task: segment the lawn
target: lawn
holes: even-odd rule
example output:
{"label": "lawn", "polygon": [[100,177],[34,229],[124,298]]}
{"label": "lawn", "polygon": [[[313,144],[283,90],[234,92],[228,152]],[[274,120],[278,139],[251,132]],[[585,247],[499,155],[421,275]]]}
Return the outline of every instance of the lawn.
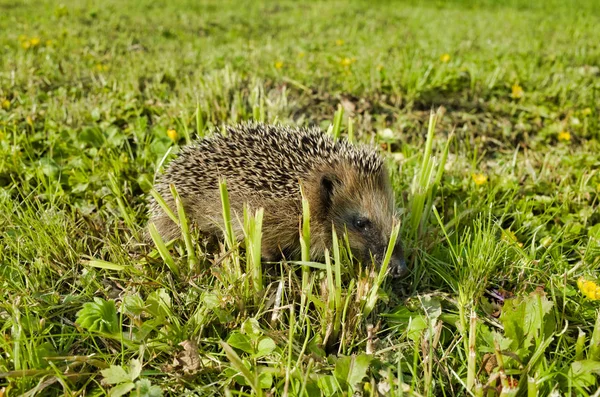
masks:
{"label": "lawn", "polygon": [[[357,395],[430,396],[597,395],[600,366],[600,210],[600,9],[594,0],[273,2],[245,1],[63,1],[0,1],[0,396],[160,396],[272,396]],[[399,233],[407,251],[411,272],[404,280],[386,278],[351,260],[342,235],[324,264],[300,261],[277,264],[275,272],[264,272],[252,248],[260,229],[250,214],[246,250],[231,241],[226,231],[217,246],[191,231],[192,240],[142,244],[153,177],[186,144],[227,124],[254,119],[271,123],[319,126],[330,133],[379,146],[389,168],[402,221]]]}

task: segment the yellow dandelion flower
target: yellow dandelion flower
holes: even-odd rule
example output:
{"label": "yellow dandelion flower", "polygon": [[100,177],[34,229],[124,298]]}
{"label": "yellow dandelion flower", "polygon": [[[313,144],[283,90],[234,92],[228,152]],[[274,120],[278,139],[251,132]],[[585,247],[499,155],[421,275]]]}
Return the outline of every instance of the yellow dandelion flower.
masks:
{"label": "yellow dandelion flower", "polygon": [[600,286],[596,283],[592,281],[586,280],[582,277],[580,277],[577,282],[578,289],[583,293],[583,295],[590,299],[595,300],[600,300]]}
{"label": "yellow dandelion flower", "polygon": [[514,99],[519,99],[523,97],[524,95],[524,91],[522,87],[517,83],[514,83],[512,87],[511,97]]}
{"label": "yellow dandelion flower", "polygon": [[10,105],[11,105],[11,103],[8,99],[4,99],[1,104],[1,107],[4,109],[9,109]]}
{"label": "yellow dandelion flower", "polygon": [[487,183],[488,177],[485,175],[480,173],[478,174],[472,173],[472,175],[471,175],[474,182],[477,186],[480,186],[486,183]]}
{"label": "yellow dandelion flower", "polygon": [[40,38],[34,37],[29,40],[31,47],[35,47],[39,46],[41,42]]}
{"label": "yellow dandelion flower", "polygon": [[341,60],[340,63],[342,66],[347,67],[354,63],[356,59],[354,58],[350,58],[346,57]]}
{"label": "yellow dandelion flower", "polygon": [[339,39],[335,41],[335,42],[337,46],[341,46],[344,45],[344,40]]}
{"label": "yellow dandelion flower", "polygon": [[32,46],[31,45],[30,41],[22,41],[21,43],[21,47],[24,49],[28,49]]}
{"label": "yellow dandelion flower", "polygon": [[447,53],[440,55],[440,61],[444,63],[448,63],[449,62],[451,58],[449,54]]}
{"label": "yellow dandelion flower", "polygon": [[571,134],[567,131],[561,131],[558,135],[558,140],[560,141],[564,141],[569,142],[571,139]]}
{"label": "yellow dandelion flower", "polygon": [[548,236],[545,236],[541,241],[541,245],[546,248],[549,247],[552,242],[553,242],[552,237]]}
{"label": "yellow dandelion flower", "polygon": [[522,247],[523,243],[518,242],[518,239],[515,233],[510,230],[504,230],[502,234],[501,239],[508,242],[515,243],[520,247]]}
{"label": "yellow dandelion flower", "polygon": [[282,61],[277,61],[276,63],[275,61],[274,67],[279,70],[280,69],[282,69],[284,64],[283,63]]}
{"label": "yellow dandelion flower", "polygon": [[108,71],[109,67],[108,65],[101,64],[103,63],[99,63],[95,65],[95,69],[100,72]]}
{"label": "yellow dandelion flower", "polygon": [[592,111],[591,108],[588,107],[582,110],[582,115],[587,116],[591,115]]}
{"label": "yellow dandelion flower", "polygon": [[33,121],[31,117],[29,116],[27,116],[26,119],[26,123],[32,127],[33,127]]}
{"label": "yellow dandelion flower", "polygon": [[305,57],[305,53],[303,52],[299,52],[298,54],[298,58],[302,58]]}
{"label": "yellow dandelion flower", "polygon": [[167,132],[168,137],[174,142],[178,141],[177,140],[178,135],[175,129],[168,129]]}

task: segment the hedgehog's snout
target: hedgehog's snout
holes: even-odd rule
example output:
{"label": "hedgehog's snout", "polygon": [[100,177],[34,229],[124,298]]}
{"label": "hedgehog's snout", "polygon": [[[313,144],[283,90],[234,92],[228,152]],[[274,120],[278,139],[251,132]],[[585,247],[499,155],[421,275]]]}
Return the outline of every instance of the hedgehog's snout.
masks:
{"label": "hedgehog's snout", "polygon": [[395,278],[403,277],[407,275],[409,271],[404,254],[404,250],[400,241],[397,241],[393,251],[391,259],[388,267],[390,275]]}
{"label": "hedgehog's snout", "polygon": [[392,257],[389,266],[389,273],[392,277],[397,278],[406,276],[409,272],[408,265],[407,267],[406,261],[403,255],[401,255],[398,257],[396,256]]}

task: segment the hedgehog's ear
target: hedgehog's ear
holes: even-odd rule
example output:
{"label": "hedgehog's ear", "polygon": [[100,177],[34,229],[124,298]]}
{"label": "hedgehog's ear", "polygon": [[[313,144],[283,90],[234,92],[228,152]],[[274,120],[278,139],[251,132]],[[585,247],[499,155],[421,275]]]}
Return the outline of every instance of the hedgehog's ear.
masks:
{"label": "hedgehog's ear", "polygon": [[320,192],[321,202],[324,209],[328,211],[332,204],[334,191],[341,183],[340,179],[336,176],[332,174],[324,174],[321,179],[320,186]]}

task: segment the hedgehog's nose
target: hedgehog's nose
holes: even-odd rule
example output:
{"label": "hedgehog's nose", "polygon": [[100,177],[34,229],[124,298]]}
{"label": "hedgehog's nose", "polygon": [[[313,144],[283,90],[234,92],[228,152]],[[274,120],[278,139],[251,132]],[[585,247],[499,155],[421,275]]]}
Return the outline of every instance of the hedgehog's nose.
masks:
{"label": "hedgehog's nose", "polygon": [[392,258],[390,264],[390,275],[395,278],[398,278],[406,276],[409,272],[404,256],[399,258]]}

